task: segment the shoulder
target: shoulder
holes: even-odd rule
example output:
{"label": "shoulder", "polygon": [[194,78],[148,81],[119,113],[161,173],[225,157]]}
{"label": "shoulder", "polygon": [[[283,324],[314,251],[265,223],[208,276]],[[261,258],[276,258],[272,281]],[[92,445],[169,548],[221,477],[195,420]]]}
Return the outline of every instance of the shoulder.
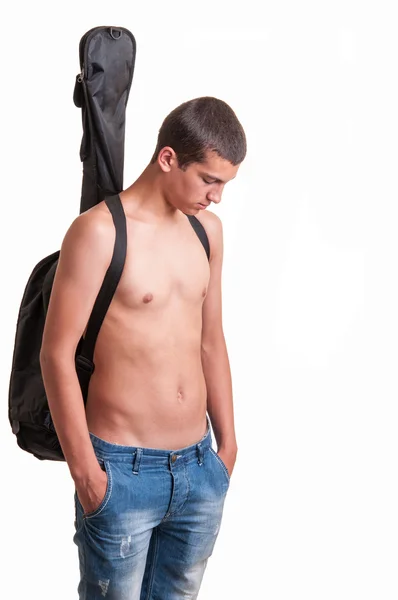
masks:
{"label": "shoulder", "polygon": [[115,230],[112,218],[105,203],[102,202],[78,216],[70,225],[65,235],[61,246],[60,261],[63,265],[68,265],[74,268],[84,268],[85,264],[102,268],[110,262],[113,250],[115,238]]}
{"label": "shoulder", "polygon": [[67,232],[67,235],[78,236],[82,234],[91,236],[106,235],[108,234],[112,227],[112,217],[104,201],[77,216],[71,224]]}
{"label": "shoulder", "polygon": [[208,210],[202,210],[195,216],[202,224],[205,228],[207,227],[212,232],[216,233],[222,231],[222,223],[220,218],[213,212],[207,209]]}
{"label": "shoulder", "polygon": [[212,212],[207,209],[199,212],[196,216],[203,226],[205,230],[209,240],[211,256],[214,255],[215,252],[222,251],[223,241],[223,233],[222,222],[220,218],[216,214]]}
{"label": "shoulder", "polygon": [[104,201],[99,204],[76,217],[69,227],[64,237],[63,246],[73,246],[74,244],[83,245],[87,247],[106,245],[114,239],[115,233],[112,218]]}

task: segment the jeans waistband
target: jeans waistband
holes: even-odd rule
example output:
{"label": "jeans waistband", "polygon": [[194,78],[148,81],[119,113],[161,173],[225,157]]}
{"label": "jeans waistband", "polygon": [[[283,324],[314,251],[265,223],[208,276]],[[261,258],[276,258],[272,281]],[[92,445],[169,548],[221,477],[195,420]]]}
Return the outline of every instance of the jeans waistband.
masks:
{"label": "jeans waistband", "polygon": [[157,463],[172,460],[173,456],[190,458],[190,455],[201,456],[204,450],[212,445],[210,422],[208,415],[206,415],[207,426],[206,431],[202,438],[196,443],[182,448],[174,449],[161,449],[144,447],[120,445],[115,443],[109,442],[89,432],[90,438],[96,455],[114,461],[129,461],[134,456],[139,455],[140,459],[149,458],[156,460]]}

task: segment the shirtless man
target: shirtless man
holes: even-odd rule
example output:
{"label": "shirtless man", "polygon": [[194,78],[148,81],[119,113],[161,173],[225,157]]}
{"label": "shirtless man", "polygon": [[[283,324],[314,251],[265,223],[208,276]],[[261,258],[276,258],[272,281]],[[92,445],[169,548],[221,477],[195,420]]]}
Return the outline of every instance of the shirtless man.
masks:
{"label": "shirtless man", "polygon": [[[230,369],[222,325],[221,279],[223,248],[221,219],[204,207],[220,202],[225,184],[235,177],[247,150],[244,131],[232,109],[220,99],[205,97],[186,102],[170,113],[161,125],[154,157],[136,181],[119,195],[127,220],[127,256],[122,276],[98,337],[94,357],[95,367],[85,408],[75,369],[74,356],[112,256],[116,228],[104,201],[82,214],[72,223],[63,241],[46,320],[40,360],[48,400],[57,434],[75,485],[75,542],[78,547],[81,577],[78,589],[80,600],[182,600],[197,598],[207,560],[212,552],[220,526],[224,502],[237,454]],[[210,246],[210,260],[186,215],[196,215],[206,230]],[[212,447],[209,417],[217,444],[217,453]]]}

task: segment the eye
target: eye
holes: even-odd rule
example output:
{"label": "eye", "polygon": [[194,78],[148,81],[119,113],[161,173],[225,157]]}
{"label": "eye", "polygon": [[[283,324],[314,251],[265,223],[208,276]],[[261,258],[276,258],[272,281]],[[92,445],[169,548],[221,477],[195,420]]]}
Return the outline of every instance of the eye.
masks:
{"label": "eye", "polygon": [[212,184],[213,182],[214,181],[209,181],[202,177],[202,179],[204,182],[205,183],[208,185]]}

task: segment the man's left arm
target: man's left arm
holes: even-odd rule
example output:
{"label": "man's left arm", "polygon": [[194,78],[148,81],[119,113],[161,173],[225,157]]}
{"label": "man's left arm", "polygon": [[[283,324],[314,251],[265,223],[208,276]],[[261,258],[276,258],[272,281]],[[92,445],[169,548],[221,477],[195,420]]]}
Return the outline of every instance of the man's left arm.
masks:
{"label": "man's left arm", "polygon": [[210,279],[202,310],[202,329],[201,352],[203,370],[207,389],[207,408],[216,440],[219,455],[227,467],[231,476],[237,455],[237,444],[234,423],[233,398],[231,372],[222,323],[222,298],[221,283],[223,252],[223,238],[222,225],[218,216],[208,211],[203,221],[210,244]]}

